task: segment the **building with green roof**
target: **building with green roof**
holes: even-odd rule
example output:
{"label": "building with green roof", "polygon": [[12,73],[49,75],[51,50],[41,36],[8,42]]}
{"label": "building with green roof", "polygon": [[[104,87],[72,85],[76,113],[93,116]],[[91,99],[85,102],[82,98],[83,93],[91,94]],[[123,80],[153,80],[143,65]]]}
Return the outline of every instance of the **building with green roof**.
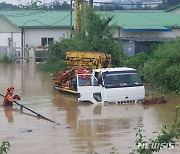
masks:
{"label": "building with green roof", "polygon": [[[35,47],[44,46],[49,43],[61,40],[62,38],[66,38],[70,36],[71,31],[71,19],[69,11],[61,11],[39,10],[15,10],[11,11],[0,11],[0,46],[8,46],[10,45],[14,47]],[[117,40],[123,40],[127,45],[127,42],[145,42],[160,41],[165,39],[174,38],[180,35],[180,15],[175,14],[170,12],[156,11],[107,11],[103,12],[96,12],[105,17],[113,17],[113,20],[109,23],[115,33],[114,36]],[[74,21],[73,17],[72,21]],[[129,49],[128,45],[127,49]],[[74,17],[74,15],[71,16]]]}
{"label": "building with green roof", "polygon": [[[13,32],[13,36],[18,34],[21,39],[21,41],[18,43],[16,41],[16,47],[18,45],[19,47],[19,43],[20,43],[22,47],[22,41],[25,46],[31,46],[35,47],[43,44],[41,38],[51,38],[51,40],[57,41],[62,38],[67,37],[70,33],[70,12],[64,11],[55,11],[35,10],[21,10],[17,11],[15,10],[13,11],[0,11],[0,35],[5,34],[5,33],[10,35],[9,36],[10,38]],[[13,41],[15,41],[14,37],[13,39],[12,37]],[[5,43],[8,40],[4,40]],[[1,40],[0,44],[2,44]]]}

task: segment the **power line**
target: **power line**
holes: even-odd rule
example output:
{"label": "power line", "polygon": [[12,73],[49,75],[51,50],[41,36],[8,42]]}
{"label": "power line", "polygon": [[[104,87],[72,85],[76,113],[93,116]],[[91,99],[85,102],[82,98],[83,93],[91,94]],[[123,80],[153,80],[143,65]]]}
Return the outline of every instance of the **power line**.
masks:
{"label": "power line", "polygon": [[68,14],[64,17],[56,22],[51,24],[45,24],[37,20],[38,19],[30,20],[26,21],[22,26],[24,26],[29,22],[35,21],[36,22],[42,25],[47,26],[52,26],[58,23],[59,23],[65,19],[70,15],[70,13]]}
{"label": "power line", "polygon": [[[37,15],[35,16],[49,12],[69,12],[69,10],[10,10],[12,11],[7,10],[9,11],[5,10],[4,11],[0,11],[0,15],[3,15],[7,17],[21,17],[30,16]],[[17,12],[16,14],[14,13]]]}

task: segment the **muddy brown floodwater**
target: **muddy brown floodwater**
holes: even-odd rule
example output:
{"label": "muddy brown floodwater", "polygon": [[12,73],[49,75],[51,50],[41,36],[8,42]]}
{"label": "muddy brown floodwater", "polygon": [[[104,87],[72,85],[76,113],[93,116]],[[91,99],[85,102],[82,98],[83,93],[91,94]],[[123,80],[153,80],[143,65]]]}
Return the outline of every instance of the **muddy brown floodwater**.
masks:
{"label": "muddy brown floodwater", "polygon": [[[143,106],[144,105],[104,105],[99,104],[97,105],[78,103],[76,97],[74,96],[57,93],[52,88],[53,83],[50,75],[40,72],[38,65],[30,64],[0,64],[0,93],[5,94],[8,85],[13,85],[15,88],[14,94],[20,95],[21,97],[20,103],[50,119],[62,124],[58,125],[38,118],[33,114],[25,109],[22,112],[17,104],[9,108],[0,107],[0,143],[5,140],[10,141],[11,147],[7,154],[84,154],[95,151],[101,154],[109,154],[110,148],[115,147],[122,154],[127,154],[132,150],[128,147],[135,147],[136,131],[134,128],[143,123],[147,138],[154,136],[152,132],[161,130],[163,124],[171,124],[173,117],[173,110],[176,105],[180,104],[180,96],[168,94],[164,97],[168,100],[167,104]],[[168,154],[172,153],[176,154],[180,154],[180,148],[178,147],[172,149],[164,149],[159,153]],[[161,96],[161,95],[147,89],[147,97],[152,97]],[[4,98],[0,98],[1,102]]]}

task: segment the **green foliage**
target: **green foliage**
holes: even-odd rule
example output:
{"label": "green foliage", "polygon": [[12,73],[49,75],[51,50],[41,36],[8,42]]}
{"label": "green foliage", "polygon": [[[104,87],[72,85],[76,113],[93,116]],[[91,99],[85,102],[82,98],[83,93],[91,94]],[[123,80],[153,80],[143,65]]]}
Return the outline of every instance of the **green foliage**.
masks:
{"label": "green foliage", "polygon": [[1,2],[3,3],[0,3],[0,8],[1,10],[5,10],[16,9],[18,7],[12,4],[9,4],[5,2]]}
{"label": "green foliage", "polygon": [[136,143],[137,149],[131,150],[133,151],[129,154],[136,154],[134,153],[143,154],[152,154],[153,153],[151,149],[147,148],[144,146],[142,146],[147,144],[147,141],[144,140],[145,136],[143,136],[142,132],[145,130],[141,129],[144,127],[141,125],[139,125],[138,128],[134,128],[137,129],[136,138],[135,145]]}
{"label": "green foliage", "polygon": [[[132,151],[130,154],[136,154],[134,153],[145,154],[153,154],[153,152],[158,152],[163,148],[170,148],[171,145],[175,146],[173,147],[177,146],[177,145],[174,140],[175,138],[178,139],[180,138],[180,106],[177,106],[175,109],[175,114],[173,124],[170,126],[169,127],[165,126],[163,128],[156,138],[154,139],[150,138],[147,142],[145,139],[145,135],[144,137],[142,133],[144,131],[142,128],[144,127],[141,125],[137,128],[136,129],[138,130],[136,134],[136,141],[135,141],[137,148],[133,150]],[[154,133],[156,133],[155,131]]]}
{"label": "green foliage", "polygon": [[84,38],[91,50],[92,51],[97,51],[105,53],[111,54],[112,58],[112,64],[117,66],[121,65],[120,64],[119,58],[122,52],[122,47],[120,43],[115,41],[113,37],[113,34],[110,28],[109,24],[113,18],[114,17],[102,18],[100,14],[96,14],[92,8],[89,8],[88,11],[86,19],[85,26],[86,37]]}
{"label": "green foliage", "polygon": [[117,149],[114,147],[113,146],[110,150],[109,154],[119,154],[118,149]]}
{"label": "green foliage", "polygon": [[124,66],[134,68],[141,74],[143,73],[141,73],[145,63],[150,59],[150,57],[147,53],[141,52],[142,53],[138,53],[137,55],[130,57],[126,56],[122,56],[121,59],[122,62]]}
{"label": "green foliage", "polygon": [[3,53],[3,55],[0,59],[0,63],[11,63],[12,62],[9,58],[6,52],[4,55]]}
{"label": "green foliage", "polygon": [[159,87],[164,91],[171,91],[180,92],[180,67],[180,45],[179,47],[180,42],[180,38],[178,38],[174,41],[171,41],[160,44],[154,49],[154,53],[153,58],[146,63],[144,67],[142,72],[145,77],[147,81],[158,86]]}
{"label": "green foliage", "polygon": [[55,43],[54,45],[50,45],[48,51],[47,56],[48,54],[48,58],[47,60],[41,67],[42,70],[52,73],[54,73],[54,74],[58,72],[59,71],[64,69],[66,65],[64,61],[65,57],[65,51],[62,49],[64,49],[63,46],[65,44],[61,43]]}
{"label": "green foliage", "polygon": [[0,154],[8,153],[6,152],[9,150],[10,144],[8,141],[3,141],[1,146],[0,147]]}
{"label": "green foliage", "polygon": [[71,5],[69,4],[65,1],[62,3],[59,1],[53,1],[52,4],[50,4],[51,7],[49,8],[52,8],[54,10],[70,10],[71,9]]}
{"label": "green foliage", "polygon": [[46,6],[41,2],[43,1],[37,0],[31,0],[31,2],[28,2],[28,3],[24,5],[20,4],[19,7],[25,9],[33,9],[37,10],[40,9],[46,9]]}

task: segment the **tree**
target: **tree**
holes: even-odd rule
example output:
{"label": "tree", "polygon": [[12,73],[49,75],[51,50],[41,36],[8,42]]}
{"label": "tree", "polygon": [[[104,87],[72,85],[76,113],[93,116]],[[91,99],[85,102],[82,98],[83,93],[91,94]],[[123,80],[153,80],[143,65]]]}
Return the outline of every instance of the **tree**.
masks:
{"label": "tree", "polygon": [[70,10],[71,8],[70,4],[68,4],[65,0],[62,4],[58,1],[54,1],[50,6],[53,10]]}
{"label": "tree", "polygon": [[[83,39],[85,39],[88,44],[89,48],[90,46],[91,51],[97,51],[107,53],[112,55],[112,64],[118,66],[120,65],[119,57],[122,52],[122,48],[119,42],[116,42],[113,37],[113,33],[109,25],[110,22],[112,21],[113,17],[107,17],[105,18],[101,16],[103,15],[97,14],[96,14],[92,8],[89,8],[88,11],[85,24],[84,34],[85,34]],[[83,34],[83,31],[82,32]]]}
{"label": "tree", "polygon": [[113,17],[103,18],[100,14],[96,14],[92,8],[88,8],[87,15],[85,21],[82,22],[85,23],[81,29],[81,31],[77,33],[74,33],[73,38],[70,38],[62,40],[50,46],[48,50],[49,50],[48,55],[49,59],[48,59],[46,64],[44,65],[46,70],[49,70],[54,73],[60,70],[64,69],[65,64],[64,66],[63,60],[65,59],[65,53],[68,51],[92,51],[92,52],[96,51],[111,54],[112,56],[112,64],[115,66],[119,66],[120,62],[119,58],[122,52],[122,48],[119,42],[116,42],[113,37],[113,34],[110,29],[109,24]]}
{"label": "tree", "polygon": [[179,47],[180,42],[180,38],[176,38],[176,39],[172,41],[168,41],[161,44],[160,44],[154,48],[154,51],[153,58],[146,63],[143,69],[143,73],[148,82],[149,82],[160,87],[164,91],[171,91],[180,92],[180,69],[179,71],[180,65],[180,45]]}
{"label": "tree", "polygon": [[19,8],[17,6],[10,4],[8,4],[4,2],[3,2],[1,3],[0,4],[0,9],[14,9]]}
{"label": "tree", "polygon": [[20,4],[19,7],[25,9],[32,9],[36,10],[41,9],[47,9],[47,6],[44,6],[46,5],[41,2],[43,1],[37,0],[33,1],[35,0],[31,0],[31,2],[28,2],[28,3],[24,5]]}

